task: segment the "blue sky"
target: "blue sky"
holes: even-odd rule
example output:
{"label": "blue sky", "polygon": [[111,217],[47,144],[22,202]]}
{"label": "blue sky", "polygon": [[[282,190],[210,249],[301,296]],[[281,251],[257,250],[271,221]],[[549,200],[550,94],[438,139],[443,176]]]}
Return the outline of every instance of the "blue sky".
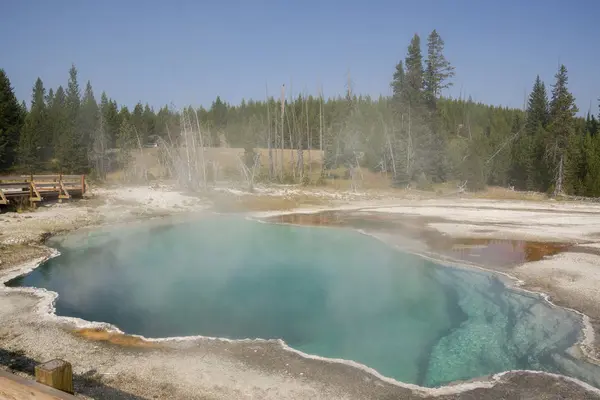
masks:
{"label": "blue sky", "polygon": [[71,62],[78,67],[81,87],[90,79],[98,98],[103,90],[120,103],[130,106],[141,100],[155,107],[168,103],[177,105],[208,105],[218,95],[228,102],[237,103],[243,98],[264,98],[266,85],[274,96],[283,82],[295,92],[316,93],[321,84],[326,96],[343,93],[348,70],[356,92],[373,95],[390,94],[389,84],[396,62],[405,56],[407,46],[414,33],[421,34],[424,46],[428,32],[436,28],[446,43],[446,55],[456,68],[455,85],[445,94],[457,97],[461,94],[486,103],[521,107],[537,73],[549,85],[560,61],[569,69],[570,87],[583,114],[590,108],[597,114],[600,94],[600,22],[600,1],[520,0],[489,1],[485,0],[341,1],[328,0],[280,1],[151,1],[3,0],[0,15],[0,67],[6,70],[19,98],[29,100],[34,80],[40,76],[48,89],[66,83]]}

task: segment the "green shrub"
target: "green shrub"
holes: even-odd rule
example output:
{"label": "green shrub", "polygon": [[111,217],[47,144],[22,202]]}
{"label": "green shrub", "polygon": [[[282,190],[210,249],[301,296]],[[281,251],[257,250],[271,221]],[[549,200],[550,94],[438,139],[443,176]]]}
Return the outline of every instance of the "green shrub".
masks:
{"label": "green shrub", "polygon": [[422,173],[418,176],[416,184],[416,188],[419,190],[426,191],[432,191],[434,190],[432,182],[429,180],[424,172],[420,172]]}
{"label": "green shrub", "polygon": [[301,184],[304,186],[309,186],[311,182],[310,183],[310,179],[308,175],[309,174],[304,174],[304,175],[301,180]]}

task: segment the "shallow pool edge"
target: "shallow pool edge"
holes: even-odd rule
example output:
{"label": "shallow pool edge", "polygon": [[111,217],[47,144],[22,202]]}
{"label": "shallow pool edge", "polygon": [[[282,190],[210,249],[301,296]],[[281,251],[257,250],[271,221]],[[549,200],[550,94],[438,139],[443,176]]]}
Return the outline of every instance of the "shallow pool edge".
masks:
{"label": "shallow pool edge", "polygon": [[[265,339],[259,338],[231,339],[198,335],[175,337],[149,338],[141,335],[125,333],[111,323],[85,320],[80,318],[56,315],[55,303],[59,294],[48,289],[33,287],[9,287],[5,285],[9,281],[29,273],[47,261],[60,255],[59,250],[42,244],[49,251],[49,255],[25,262],[12,268],[0,271],[0,293],[21,293],[37,296],[40,300],[36,303],[35,312],[48,321],[72,326],[74,330],[81,329],[98,329],[108,332],[136,338],[149,342],[162,343],[205,340],[235,343],[277,343],[282,349],[296,354],[306,359],[347,365],[367,373],[386,383],[411,390],[425,395],[438,396],[456,394],[476,389],[492,388],[507,374],[520,372],[543,375],[556,378],[562,378],[577,384],[588,391],[600,395],[600,389],[578,379],[565,375],[533,370],[509,370],[459,383],[432,388],[425,387],[396,380],[383,375],[376,370],[356,361],[336,358],[330,358],[306,353],[288,346],[282,339]],[[407,253],[418,256],[444,267],[451,267],[469,271],[474,268],[492,275],[500,275],[507,279],[502,280],[508,289],[524,292],[545,300],[550,306],[567,310],[579,315],[582,321],[582,338],[572,346],[580,349],[586,361],[600,365],[600,361],[588,350],[594,345],[595,333],[588,316],[574,309],[554,304],[548,294],[522,288],[525,282],[505,272],[493,270],[477,265],[444,258],[432,253],[415,252],[387,242],[373,234],[360,229],[342,228],[349,229],[364,235],[372,237],[390,246]],[[279,223],[260,220],[265,216],[249,213],[246,217],[258,222],[277,224]],[[101,227],[96,225],[90,229]]]}

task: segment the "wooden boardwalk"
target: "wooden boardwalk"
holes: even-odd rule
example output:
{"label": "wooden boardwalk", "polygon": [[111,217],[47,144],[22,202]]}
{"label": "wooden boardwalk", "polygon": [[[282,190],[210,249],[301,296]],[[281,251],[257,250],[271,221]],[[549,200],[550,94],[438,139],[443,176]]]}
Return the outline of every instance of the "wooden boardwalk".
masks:
{"label": "wooden boardwalk", "polygon": [[65,400],[76,399],[76,397],[67,393],[63,392],[41,384],[33,380],[27,379],[13,374],[0,369],[0,400]]}
{"label": "wooden boardwalk", "polygon": [[18,204],[29,203],[33,206],[40,202],[47,200],[57,199],[61,201],[75,197],[81,197],[86,191],[86,186],[85,175],[22,175],[20,176],[0,176],[0,205]]}

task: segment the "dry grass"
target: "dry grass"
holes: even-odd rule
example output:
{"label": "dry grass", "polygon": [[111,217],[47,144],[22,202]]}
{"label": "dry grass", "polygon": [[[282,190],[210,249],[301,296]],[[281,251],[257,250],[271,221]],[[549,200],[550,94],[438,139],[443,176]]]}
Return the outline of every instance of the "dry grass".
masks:
{"label": "dry grass", "polygon": [[[207,161],[217,161],[221,166],[237,167],[239,164],[239,157],[244,155],[244,148],[205,148],[205,154]],[[291,167],[292,158],[297,162],[297,150],[285,149],[284,148],[283,153],[284,164],[286,164],[286,169]],[[268,149],[264,148],[254,148],[255,152],[260,154],[260,160],[262,165],[268,165],[269,160]],[[312,162],[320,165],[323,159],[323,152],[318,150],[311,150],[310,154]],[[305,163],[309,162],[308,152],[306,149],[303,154]],[[277,162],[279,163],[281,159],[281,152],[280,148],[277,152]],[[273,157],[276,156],[274,149],[273,151]]]}
{"label": "dry grass", "polygon": [[[239,157],[244,155],[245,152],[243,148],[218,148],[206,147],[204,153],[206,162],[217,162],[221,167],[228,168],[239,168]],[[134,151],[133,155],[137,164],[146,166],[152,168],[158,165],[158,148],[144,148],[141,153],[139,150]],[[285,166],[291,170],[291,165],[292,159],[297,162],[297,151],[290,149],[283,149],[283,157]],[[310,161],[320,166],[322,162],[324,152],[319,150],[310,150]],[[269,161],[268,148],[255,148],[254,151],[260,154],[260,160],[262,165],[267,166]],[[273,149],[273,157],[277,156],[276,162],[279,163],[281,159],[281,150],[279,149],[276,153]],[[303,152],[305,165],[309,163],[309,154],[307,149]],[[185,156],[185,148],[180,149],[181,154]]]}
{"label": "dry grass", "polygon": [[[242,180],[239,157],[244,155],[244,148],[205,148],[205,160],[218,165],[220,179]],[[549,197],[545,194],[534,192],[522,192],[500,187],[489,187],[484,191],[464,194],[471,198],[487,199],[543,201]],[[373,172],[362,167],[359,171],[359,177],[355,182],[357,191],[377,191],[396,192],[405,190],[391,187],[391,175]],[[158,162],[158,148],[144,148],[141,152],[136,150],[133,154],[137,165],[142,166],[153,176],[158,178],[165,176]],[[324,181],[325,186],[333,190],[346,191],[352,190],[353,182],[348,177],[348,170],[344,167],[327,171],[329,176]],[[311,164],[309,165],[308,151],[304,150],[305,173],[309,176],[309,184],[316,185],[320,180],[321,170],[324,152],[317,150],[311,150],[310,155]],[[442,196],[452,195],[458,193],[457,180],[438,184],[433,184],[430,191],[423,191],[423,195]],[[268,175],[268,148],[254,148],[260,155],[261,166],[257,173],[257,181]],[[264,209],[264,204],[273,200],[258,200],[253,196],[254,201],[260,204],[248,204],[242,205],[227,204],[225,208],[244,209],[258,211]],[[290,148],[283,151],[286,176],[292,172],[292,158],[297,161],[297,151]],[[283,204],[273,204],[274,209],[288,209],[298,205],[291,199],[278,199]],[[107,182],[121,182],[123,178],[123,171],[115,171],[107,176]],[[281,149],[277,153],[273,152],[273,157],[277,156],[277,163],[281,159]],[[417,188],[414,181],[411,185],[413,191]],[[185,153],[185,147],[179,150]]]}
{"label": "dry grass", "polygon": [[[244,179],[240,170],[240,157],[244,157],[245,150],[242,148],[216,148],[206,147],[204,153],[205,161],[210,165],[217,166],[219,179],[227,179],[242,180]],[[132,151],[132,155],[136,166],[146,171],[153,177],[160,178],[165,176],[166,172],[160,165],[158,160],[159,148],[143,148],[145,149]],[[310,156],[308,150],[304,150],[304,163],[305,171],[320,171],[324,152],[317,150],[310,150]],[[295,167],[291,160],[297,161],[297,151],[290,149],[284,149],[283,153],[284,171],[286,175],[290,175]],[[263,176],[267,176],[269,161],[268,149],[264,148],[256,148],[254,149],[260,156],[260,167],[257,174]],[[122,171],[116,171],[107,175],[107,181],[112,182],[123,182],[124,175]],[[281,162],[281,150],[273,150],[276,166]],[[186,160],[187,155],[185,148],[180,148],[182,160]],[[212,179],[212,170],[209,166],[208,177]]]}
{"label": "dry grass", "polygon": [[320,205],[328,204],[326,200],[313,196],[309,194],[297,195],[290,197],[260,196],[246,196],[216,195],[216,193],[212,199],[215,205],[215,209],[220,212],[243,212],[272,211],[289,210],[302,207]]}
{"label": "dry grass", "polygon": [[508,200],[542,201],[548,199],[548,196],[546,194],[537,192],[528,192],[516,191],[501,187],[490,186],[485,189],[487,190],[480,192],[470,193],[469,196],[474,198],[485,199]]}

